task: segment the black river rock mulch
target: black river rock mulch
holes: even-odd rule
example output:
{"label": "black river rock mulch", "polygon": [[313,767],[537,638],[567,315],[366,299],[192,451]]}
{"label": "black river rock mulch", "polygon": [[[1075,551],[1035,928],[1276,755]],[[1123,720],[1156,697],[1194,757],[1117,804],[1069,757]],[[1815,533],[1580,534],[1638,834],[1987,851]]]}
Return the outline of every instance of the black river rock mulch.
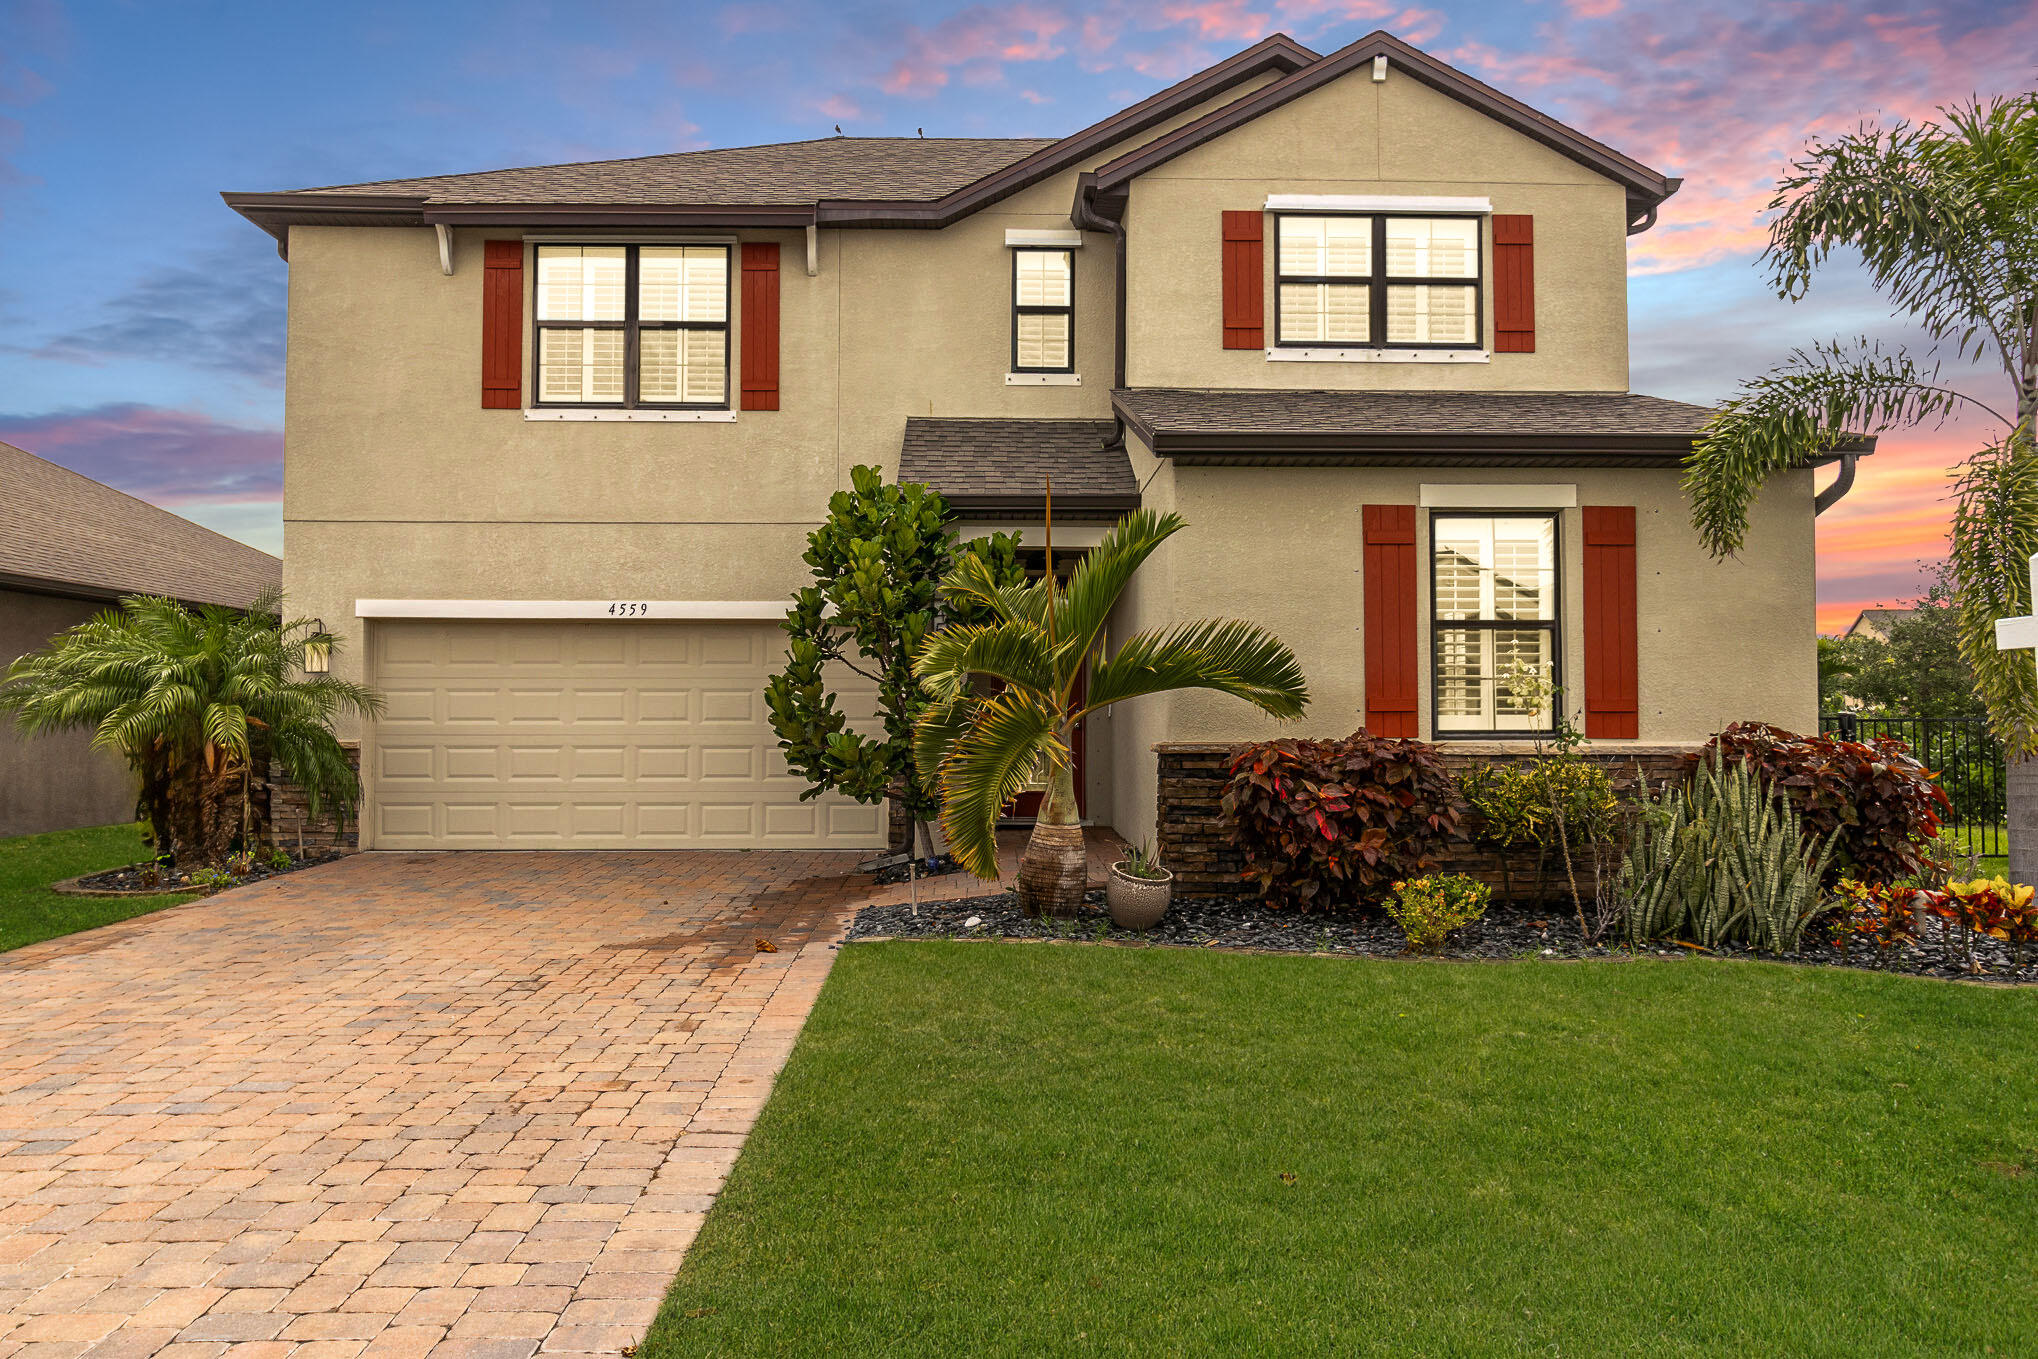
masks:
{"label": "black river rock mulch", "polygon": [[343,851],[329,848],[288,851],[289,863],[281,868],[273,865],[262,855],[248,872],[234,875],[230,882],[193,885],[190,872],[171,867],[160,868],[156,882],[147,881],[145,876],[150,865],[137,864],[86,875],[56,885],[56,890],[88,895],[97,894],[150,895],[216,889],[255,882],[331,862],[343,856]]}
{"label": "black river rock mulch", "polygon": [[[1405,956],[1405,941],[1398,927],[1382,912],[1307,915],[1266,909],[1254,901],[1231,898],[1175,899],[1159,926],[1142,933],[1113,927],[1101,891],[1092,891],[1074,920],[1027,919],[1010,892],[920,904],[917,914],[905,903],[866,907],[857,914],[845,939],[945,937],[1063,940],[1187,947],[1211,947],[1383,958]],[[1754,958],[1753,950],[1730,946],[1708,951],[1661,940],[1638,949],[1585,942],[1575,916],[1564,910],[1498,904],[1479,921],[1459,931],[1438,956],[1461,960],[1555,959],[1700,956]],[[2038,953],[2028,953],[2021,967],[2014,967],[2009,947],[1993,940],[1978,940],[1974,951],[1983,971],[1970,974],[1957,947],[1942,941],[1936,922],[1930,922],[1920,943],[1883,954],[1870,942],[1847,936],[1836,945],[1830,932],[1816,924],[1806,932],[1805,947],[1781,960],[1804,965],[1844,966],[1931,977],[2038,985]]]}

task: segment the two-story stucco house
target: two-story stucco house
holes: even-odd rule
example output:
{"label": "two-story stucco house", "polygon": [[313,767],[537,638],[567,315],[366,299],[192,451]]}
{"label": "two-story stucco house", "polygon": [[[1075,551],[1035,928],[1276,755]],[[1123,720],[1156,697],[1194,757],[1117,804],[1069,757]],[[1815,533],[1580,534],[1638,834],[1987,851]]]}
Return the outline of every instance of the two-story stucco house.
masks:
{"label": "two-story stucco house", "polygon": [[[1712,562],[1689,527],[1679,471],[1706,410],[1628,391],[1626,247],[1679,184],[1383,33],[1323,57],[1277,35],[1063,140],[846,138],[228,197],[290,260],[285,573],[290,601],[352,642],[338,662],[387,691],[388,714],[361,732],[367,847],[871,847],[883,840],[880,809],[800,797],[778,756],[761,695],[808,534],[858,462],[943,489],[968,526],[1020,527],[1038,545],[1044,478],[1054,477],[1057,549],[1078,550],[1131,505],[1171,508],[1188,522],[1127,593],[1115,635],[1190,616],[1251,616],[1293,645],[1315,691],[1310,733],[1377,732],[1463,742],[1517,741],[1551,726],[1505,683],[1520,662],[1555,671],[1563,705],[1599,744],[1693,743],[1736,718],[1813,726],[1813,470],[1780,479],[1762,496],[1741,558]],[[1273,725],[1236,701],[1198,693],[1133,702],[1084,733],[1082,781],[1090,817],[1136,839],[1154,826],[1157,743],[1256,737]]]}

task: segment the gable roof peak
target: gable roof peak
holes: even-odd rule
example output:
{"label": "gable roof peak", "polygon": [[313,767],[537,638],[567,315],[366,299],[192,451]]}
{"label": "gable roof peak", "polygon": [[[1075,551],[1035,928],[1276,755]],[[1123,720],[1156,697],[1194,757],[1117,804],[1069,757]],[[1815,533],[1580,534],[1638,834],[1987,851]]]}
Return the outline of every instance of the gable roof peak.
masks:
{"label": "gable roof peak", "polygon": [[1681,179],[1667,176],[1508,95],[1382,29],[1374,31],[1337,50],[1171,132],[1097,167],[1093,192],[1102,200],[1118,195],[1132,179],[1360,68],[1382,55],[1391,67],[1626,187],[1630,220],[1640,222],[1631,232],[1653,223],[1656,208],[1682,185]]}

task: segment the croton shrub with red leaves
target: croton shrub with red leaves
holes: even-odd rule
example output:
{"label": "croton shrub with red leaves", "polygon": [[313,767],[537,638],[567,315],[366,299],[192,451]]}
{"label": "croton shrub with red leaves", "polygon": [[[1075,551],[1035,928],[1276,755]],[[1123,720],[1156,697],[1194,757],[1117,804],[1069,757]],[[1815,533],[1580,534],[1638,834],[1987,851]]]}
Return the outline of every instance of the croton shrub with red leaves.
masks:
{"label": "croton shrub with red leaves", "polygon": [[1379,737],[1362,730],[1339,741],[1280,740],[1248,746],[1234,756],[1221,807],[1247,866],[1244,877],[1257,883],[1267,905],[1321,912],[1384,899],[1395,882],[1422,874],[1459,829],[1457,785],[1432,746],[1416,740]]}
{"label": "croton shrub with red leaves", "polygon": [[1730,758],[1750,762],[1769,784],[1784,791],[1803,820],[1807,836],[1822,839],[1838,830],[1840,846],[1825,876],[1829,887],[1843,875],[1882,886],[1917,874],[1926,867],[1929,847],[1953,807],[1934,774],[1914,757],[1906,743],[1886,736],[1867,742],[1798,734],[1763,723],[1742,721],[1719,733],[1700,754],[1687,757],[1694,766],[1717,746]]}

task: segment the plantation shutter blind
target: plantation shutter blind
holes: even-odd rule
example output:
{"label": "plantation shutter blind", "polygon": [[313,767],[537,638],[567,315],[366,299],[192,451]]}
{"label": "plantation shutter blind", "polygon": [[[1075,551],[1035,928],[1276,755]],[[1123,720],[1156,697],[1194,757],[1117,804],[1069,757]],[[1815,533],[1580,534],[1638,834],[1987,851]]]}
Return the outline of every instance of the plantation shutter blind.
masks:
{"label": "plantation shutter blind", "polygon": [[1363,563],[1365,727],[1375,735],[1394,737],[1418,736],[1418,683],[1416,509],[1415,505],[1365,505],[1362,512]]}
{"label": "plantation shutter blind", "polygon": [[519,409],[521,405],[523,278],[524,242],[520,241],[491,240],[485,243],[482,285],[482,408],[487,409]]}
{"label": "plantation shutter blind", "polygon": [[1495,352],[1535,352],[1533,231],[1531,215],[1493,215],[1494,269]]}
{"label": "plantation shutter blind", "polygon": [[780,248],[777,242],[751,242],[742,244],[741,410],[774,411],[780,409]]}
{"label": "plantation shutter blind", "polygon": [[1597,739],[1637,739],[1639,732],[1636,518],[1633,506],[1587,506],[1582,508],[1584,567],[1585,735]]}
{"label": "plantation shutter blind", "polygon": [[1264,241],[1263,214],[1260,210],[1222,212],[1221,272],[1223,347],[1227,349],[1260,349],[1264,342]]}

